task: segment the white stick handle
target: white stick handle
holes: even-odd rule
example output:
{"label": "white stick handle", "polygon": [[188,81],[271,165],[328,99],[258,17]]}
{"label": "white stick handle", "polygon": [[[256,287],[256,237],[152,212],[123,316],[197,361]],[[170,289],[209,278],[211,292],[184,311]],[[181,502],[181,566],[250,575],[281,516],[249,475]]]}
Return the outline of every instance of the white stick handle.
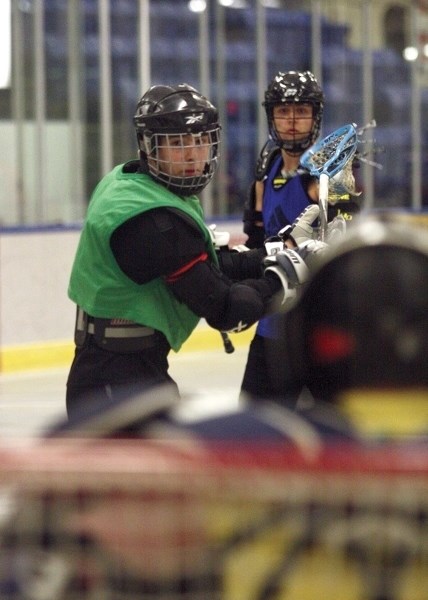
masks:
{"label": "white stick handle", "polygon": [[320,219],[320,240],[324,242],[326,237],[327,232],[328,214],[328,202],[329,182],[329,178],[327,174],[321,173],[319,181],[319,197]]}

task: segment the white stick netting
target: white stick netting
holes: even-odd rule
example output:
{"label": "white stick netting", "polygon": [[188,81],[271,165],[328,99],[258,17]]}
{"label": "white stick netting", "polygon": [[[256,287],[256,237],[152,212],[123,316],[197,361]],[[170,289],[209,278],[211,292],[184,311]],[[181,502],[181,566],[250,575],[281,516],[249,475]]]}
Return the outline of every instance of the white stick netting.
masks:
{"label": "white stick netting", "polygon": [[2,488],[0,586],[0,598],[8,600],[70,600],[74,599],[159,600],[425,600],[428,588],[428,450],[361,451],[337,447],[309,461],[288,447],[233,446],[204,449],[186,445],[139,442],[75,442],[63,444],[51,442],[42,448],[1,453],[0,479]]}
{"label": "white stick netting", "polygon": [[347,194],[357,196],[362,193],[356,190],[356,184],[353,169],[353,157],[351,157],[342,170],[337,173],[329,180],[329,188],[328,201],[332,204],[340,200],[342,195]]}

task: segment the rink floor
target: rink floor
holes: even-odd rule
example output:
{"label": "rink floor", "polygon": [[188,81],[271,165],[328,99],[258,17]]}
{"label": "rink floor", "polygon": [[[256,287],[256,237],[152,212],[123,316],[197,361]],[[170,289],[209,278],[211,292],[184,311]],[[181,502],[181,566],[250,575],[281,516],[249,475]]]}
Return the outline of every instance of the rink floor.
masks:
{"label": "rink floor", "polygon": [[[48,427],[57,421],[65,418],[65,385],[68,369],[48,369],[10,374],[0,374],[0,439],[32,438],[40,434]],[[240,385],[245,365],[248,347],[238,347],[233,354],[226,354],[219,345],[219,349],[196,352],[186,352],[170,355],[170,373],[178,383],[182,396],[195,398],[189,405],[189,410],[206,413],[236,407]]]}

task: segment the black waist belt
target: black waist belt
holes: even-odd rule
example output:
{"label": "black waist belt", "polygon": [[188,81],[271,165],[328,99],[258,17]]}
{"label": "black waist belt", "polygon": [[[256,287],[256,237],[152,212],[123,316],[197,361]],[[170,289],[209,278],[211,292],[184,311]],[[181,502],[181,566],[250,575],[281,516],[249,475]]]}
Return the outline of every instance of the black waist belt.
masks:
{"label": "black waist belt", "polygon": [[108,319],[93,317],[89,315],[79,307],[77,307],[75,334],[75,345],[80,348],[84,346],[89,336],[93,336],[93,338],[99,347],[109,351],[118,352],[134,352],[153,347],[155,346],[158,340],[157,332],[153,328],[147,327],[125,319],[117,318]]}

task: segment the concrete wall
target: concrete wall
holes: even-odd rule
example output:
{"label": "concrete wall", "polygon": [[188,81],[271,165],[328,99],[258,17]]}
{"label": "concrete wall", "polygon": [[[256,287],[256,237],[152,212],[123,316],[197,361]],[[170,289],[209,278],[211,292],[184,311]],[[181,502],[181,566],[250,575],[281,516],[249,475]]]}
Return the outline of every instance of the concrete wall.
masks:
{"label": "concrete wall", "polygon": [[23,121],[19,128],[14,122],[1,120],[0,125],[0,145],[3,149],[0,164],[0,225],[6,227],[18,224],[51,223],[58,224],[79,222],[84,214],[86,200],[81,189],[81,166],[83,147],[83,127],[79,124],[60,121],[47,121],[40,132],[35,121]]}
{"label": "concrete wall", "polygon": [[77,246],[79,230],[61,230],[0,233],[0,371],[8,371],[17,368],[36,366],[42,361],[54,364],[62,361],[64,351],[69,357],[74,323],[74,306],[67,297],[67,286],[74,253]]}

